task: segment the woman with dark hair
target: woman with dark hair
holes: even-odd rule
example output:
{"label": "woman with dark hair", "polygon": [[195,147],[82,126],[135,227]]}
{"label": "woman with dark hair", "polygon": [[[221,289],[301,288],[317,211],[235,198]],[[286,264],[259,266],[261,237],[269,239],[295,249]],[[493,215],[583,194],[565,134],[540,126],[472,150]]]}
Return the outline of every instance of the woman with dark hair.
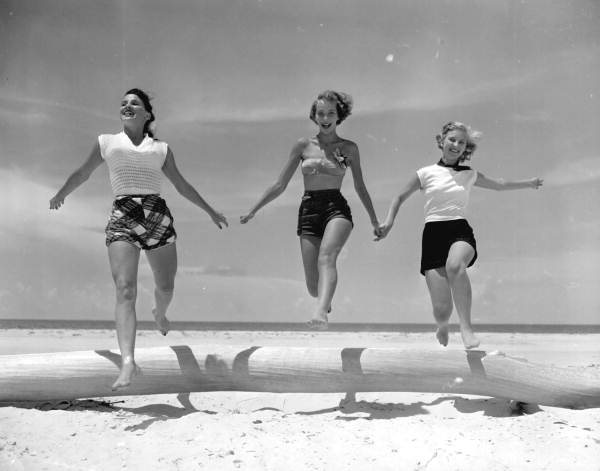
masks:
{"label": "woman with dark hair", "polygon": [[172,216],[164,200],[159,196],[164,173],[180,194],[205,211],[219,228],[227,225],[226,218],[211,207],[182,175],[177,168],[172,150],[167,143],[154,138],[152,127],[155,118],[149,96],[142,90],[135,88],[126,92],[121,102],[120,113],[123,129],[119,134],[101,134],[83,165],[70,175],[63,186],[50,201],[50,209],[59,209],[64,203],[65,198],[89,178],[93,171],[105,161],[108,166],[110,181],[115,198],[106,231],[106,242],[111,270],[116,290],[116,303],[115,310],[117,337],[122,357],[120,373],[112,388],[116,389],[128,386],[138,370],[134,357],[136,330],[136,318],[137,276],[140,251],[144,249],[153,272],[155,284],[153,314],[158,328],[163,335],[167,334],[169,327],[166,311],[173,297],[174,281],[177,268],[176,237]]}
{"label": "woman with dark hair", "polygon": [[308,326],[313,329],[324,330],[328,328],[328,317],[337,282],[337,258],[348,238],[353,227],[351,211],[340,190],[346,170],[351,168],[355,189],[368,213],[376,235],[379,230],[379,224],[368,192],[363,179],[358,146],[353,142],[338,136],[337,127],[351,114],[353,103],[351,97],[344,93],[329,90],[319,94],[311,107],[309,117],[319,127],[316,137],[300,139],[293,147],[286,163],[277,180],[270,186],[248,214],[239,219],[244,224],[254,217],[258,210],[282,194],[299,165],[302,171],[305,190],[299,210],[297,233],[299,238],[307,288],[310,295],[319,300]]}

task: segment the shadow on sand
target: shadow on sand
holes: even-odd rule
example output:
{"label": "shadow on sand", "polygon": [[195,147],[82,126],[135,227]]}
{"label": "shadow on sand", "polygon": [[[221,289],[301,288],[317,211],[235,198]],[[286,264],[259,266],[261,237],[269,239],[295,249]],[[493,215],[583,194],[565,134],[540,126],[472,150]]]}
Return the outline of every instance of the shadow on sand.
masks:
{"label": "shadow on sand", "polygon": [[[296,412],[299,415],[315,415],[331,413],[338,411],[347,416],[338,416],[336,420],[344,420],[349,421],[362,419],[371,420],[381,420],[431,414],[426,407],[435,406],[452,400],[455,410],[463,414],[467,414],[483,412],[484,416],[499,418],[533,414],[542,411],[537,405],[496,398],[466,398],[462,396],[450,396],[440,397],[430,402],[398,403],[386,403],[374,401],[356,401],[355,393],[347,393],[338,406],[321,410]],[[357,413],[368,414],[357,416],[352,415]]]}

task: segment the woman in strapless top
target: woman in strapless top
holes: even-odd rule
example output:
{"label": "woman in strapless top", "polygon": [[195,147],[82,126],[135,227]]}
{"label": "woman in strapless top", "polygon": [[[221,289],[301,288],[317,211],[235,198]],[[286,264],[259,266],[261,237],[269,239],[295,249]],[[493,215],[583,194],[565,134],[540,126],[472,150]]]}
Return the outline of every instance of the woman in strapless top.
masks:
{"label": "woman in strapless top", "polygon": [[352,98],[343,92],[325,91],[318,95],[310,110],[310,118],[318,127],[318,134],[312,138],[302,138],[293,147],[284,168],[275,182],[269,187],[247,215],[241,217],[240,222],[244,224],[254,217],[257,211],[283,193],[299,165],[303,175],[305,191],[299,208],[297,232],[299,238],[307,288],[310,295],[318,299],[317,306],[307,326],[319,330],[327,330],[329,313],[337,282],[337,258],[348,238],[353,227],[351,211],[340,190],[347,168],[351,169],[355,189],[370,218],[375,234],[379,236],[379,225],[372,202],[363,179],[358,146],[353,142],[338,136],[336,127],[352,113]]}

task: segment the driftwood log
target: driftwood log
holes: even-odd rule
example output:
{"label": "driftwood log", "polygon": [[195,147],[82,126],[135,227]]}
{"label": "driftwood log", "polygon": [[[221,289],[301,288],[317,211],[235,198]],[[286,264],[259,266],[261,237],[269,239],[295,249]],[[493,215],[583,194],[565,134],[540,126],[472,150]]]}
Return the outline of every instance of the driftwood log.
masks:
{"label": "driftwood log", "polygon": [[495,397],[543,405],[578,408],[600,407],[600,372],[532,363],[497,352],[450,350],[426,350],[394,348],[335,348],[208,346],[209,345],[144,348],[136,349],[136,361],[142,371],[127,389],[112,391],[111,386],[119,372],[120,354],[106,350],[0,356],[0,401],[53,400],[97,397],[214,391],[244,391],[313,393],[386,391],[467,394]]}

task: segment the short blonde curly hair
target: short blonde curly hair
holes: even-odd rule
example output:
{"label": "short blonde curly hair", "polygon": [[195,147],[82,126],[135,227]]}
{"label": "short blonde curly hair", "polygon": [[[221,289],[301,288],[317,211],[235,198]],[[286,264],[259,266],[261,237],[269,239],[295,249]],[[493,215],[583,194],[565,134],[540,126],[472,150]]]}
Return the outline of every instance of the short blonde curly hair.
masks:
{"label": "short blonde curly hair", "polygon": [[436,135],[436,140],[438,144],[438,148],[442,149],[442,143],[447,134],[451,131],[458,130],[465,132],[467,139],[466,149],[459,159],[460,162],[470,159],[477,147],[478,143],[482,136],[481,132],[474,130],[469,126],[461,122],[455,121],[450,121],[443,126],[441,133]]}
{"label": "short blonde curly hair", "polygon": [[330,101],[336,104],[336,110],[338,115],[338,119],[336,122],[338,125],[346,119],[351,113],[353,106],[353,100],[351,95],[341,92],[331,90],[327,90],[320,93],[317,98],[313,103],[310,110],[309,118],[316,123],[316,118],[315,120],[317,102],[320,100]]}

